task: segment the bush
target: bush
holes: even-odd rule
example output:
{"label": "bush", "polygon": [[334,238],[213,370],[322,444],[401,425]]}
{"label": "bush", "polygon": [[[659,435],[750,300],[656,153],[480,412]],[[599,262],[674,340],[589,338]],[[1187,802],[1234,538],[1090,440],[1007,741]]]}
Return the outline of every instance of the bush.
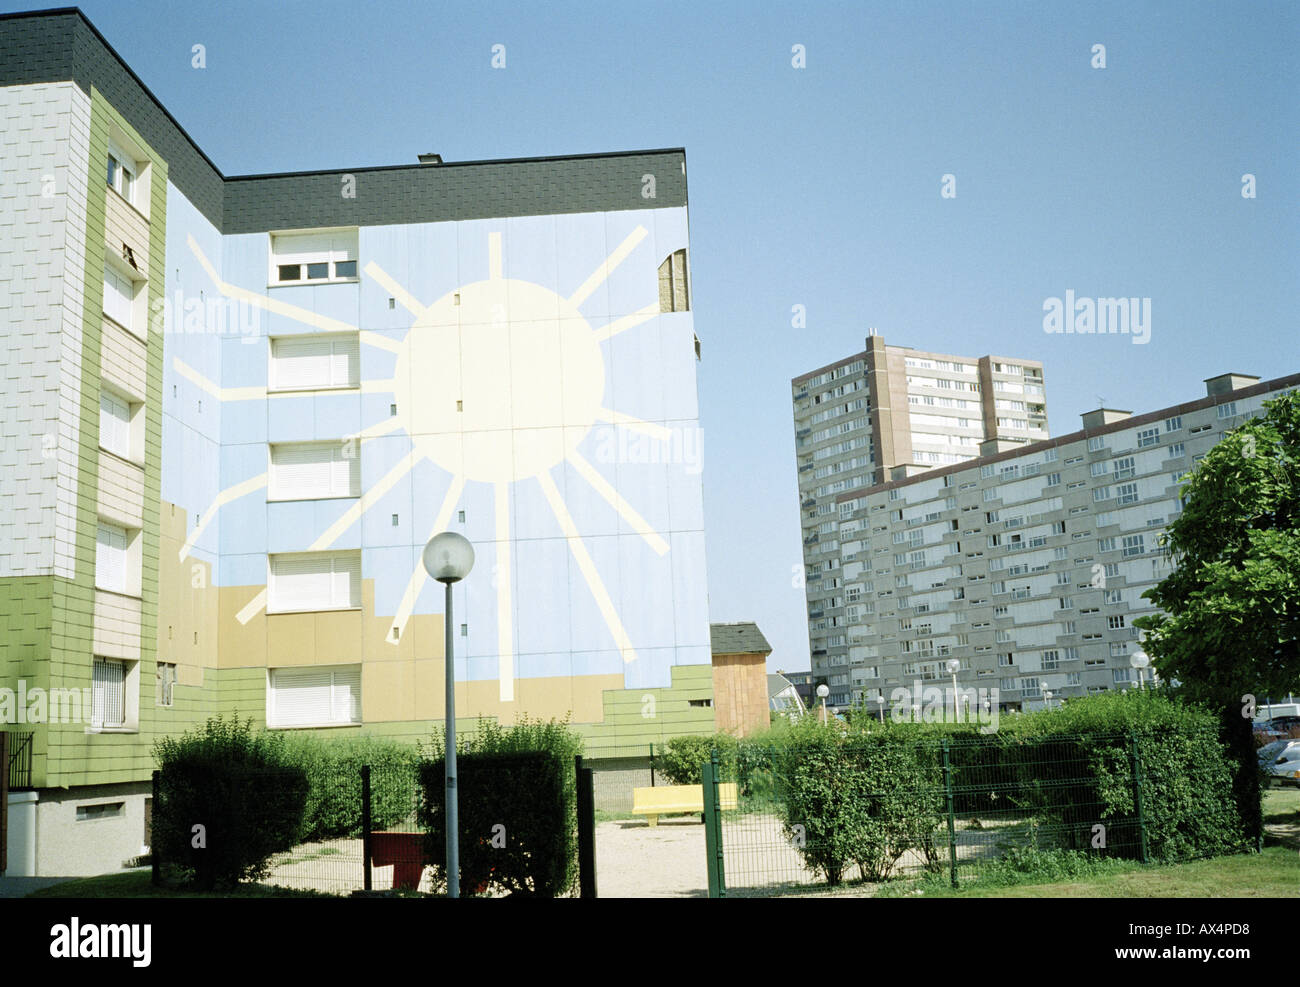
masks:
{"label": "bush", "polygon": [[[153,808],[152,848],[160,862],[176,867],[201,890],[265,877],[269,857],[296,844],[307,798],[308,784],[305,772],[287,762],[282,735],[252,732],[252,722],[218,718],[210,719],[202,729],[177,738],[165,737],[155,743],[153,753],[160,770],[157,800]],[[194,826],[202,826],[203,839],[199,842]]]}
{"label": "bush", "polygon": [[710,760],[713,751],[717,749],[725,777],[730,778],[735,775],[738,744],[737,738],[725,733],[708,735],[684,735],[670,739],[655,759],[656,772],[660,773],[671,783],[677,785],[697,785],[702,783],[701,770],[703,763]]}
{"label": "bush", "polygon": [[390,739],[365,736],[322,738],[307,734],[296,734],[286,738],[285,755],[287,762],[304,770],[310,784],[300,841],[305,842],[340,836],[356,836],[362,832],[362,766],[371,765],[372,831],[382,831],[408,818],[415,809],[416,773],[419,756],[414,746]]}
{"label": "bush", "polygon": [[[581,738],[560,722],[544,723],[525,719],[509,729],[491,721],[481,721],[477,732],[457,742],[460,877],[463,894],[499,890],[512,894],[552,897],[569,893],[577,878],[576,786],[573,760],[581,751]],[[444,736],[436,731],[419,769],[420,799],[419,820],[426,832],[426,857],[434,868],[436,882],[446,884]]]}
{"label": "bush", "polygon": [[935,837],[941,819],[942,801],[934,786],[935,768],[932,745],[919,744],[906,736],[847,734],[835,725],[824,726],[808,723],[795,726],[772,754],[775,793],[785,830],[810,868],[820,872],[831,886],[841,883],[850,864],[856,863],[864,879],[882,880],[888,877],[901,856],[914,849],[930,869],[939,865]]}

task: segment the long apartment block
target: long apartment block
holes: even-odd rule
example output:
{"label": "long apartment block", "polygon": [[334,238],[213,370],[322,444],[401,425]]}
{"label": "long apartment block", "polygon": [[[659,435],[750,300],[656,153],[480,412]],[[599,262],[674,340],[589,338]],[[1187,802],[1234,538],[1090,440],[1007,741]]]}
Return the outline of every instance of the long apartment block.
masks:
{"label": "long apartment block", "polygon": [[1268,381],[1234,372],[1209,379],[1202,398],[1134,417],[1129,411],[1101,409],[1083,414],[1081,431],[1008,449],[993,440],[977,459],[834,496],[835,566],[826,569],[837,620],[813,655],[813,675],[826,680],[836,705],[892,703],[899,688],[915,698],[916,685],[949,687],[948,661],[959,661],[958,687],[997,695],[1001,711],[1027,709],[1139,683],[1131,659],[1140,641],[1133,619],[1154,610],[1142,594],[1171,571],[1158,540],[1181,509],[1180,484],[1196,462],[1230,430],[1261,411],[1266,400],[1300,386],[1300,373]]}
{"label": "long apartment block", "polygon": [[[847,664],[846,617],[840,560],[838,498],[885,482],[976,459],[984,442],[995,441],[1009,447],[1049,438],[1042,363],[1033,360],[995,356],[965,357],[889,345],[874,331],[866,338],[864,351],[793,379],[792,388],[799,494],[810,639],[814,672]],[[834,689],[837,703],[848,702],[848,688]]]}
{"label": "long apartment block", "polygon": [[699,347],[690,304],[686,161],[682,149],[450,163],[431,153],[391,167],[244,176],[225,176],[78,10],[0,16],[0,340],[3,371],[0,556],[0,712],[32,768],[10,808],[10,873],[88,874],[114,868],[145,849],[152,741],[229,712],[269,728],[423,737],[443,718],[444,614],[442,587],[425,577],[420,551],[436,531],[460,531],[477,547],[475,571],[455,587],[453,628],[462,730],[482,718],[569,717],[593,754],[638,754],[674,735],[714,729],[696,375]]}

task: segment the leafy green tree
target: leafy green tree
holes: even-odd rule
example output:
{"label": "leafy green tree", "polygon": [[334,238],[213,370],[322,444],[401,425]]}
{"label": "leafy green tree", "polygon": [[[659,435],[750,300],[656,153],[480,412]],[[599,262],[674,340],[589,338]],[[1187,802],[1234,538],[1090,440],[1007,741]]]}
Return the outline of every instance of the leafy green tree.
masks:
{"label": "leafy green tree", "polygon": [[1254,762],[1250,713],[1253,698],[1286,693],[1300,685],[1300,394],[1292,391],[1264,404],[1264,413],[1233,430],[1205,456],[1183,486],[1184,511],[1169,525],[1162,544],[1175,567],[1171,574],[1143,595],[1164,612],[1138,618],[1134,623],[1146,632],[1144,644],[1162,678],[1177,681],[1188,696],[1218,708],[1224,718],[1224,737],[1243,762],[1233,787],[1244,816],[1259,828],[1259,781]]}

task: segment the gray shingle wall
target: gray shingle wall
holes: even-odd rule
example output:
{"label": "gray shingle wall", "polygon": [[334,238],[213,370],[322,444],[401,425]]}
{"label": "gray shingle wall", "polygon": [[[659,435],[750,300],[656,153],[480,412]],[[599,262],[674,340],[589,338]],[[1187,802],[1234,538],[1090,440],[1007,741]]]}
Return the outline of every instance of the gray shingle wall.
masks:
{"label": "gray shingle wall", "polygon": [[[73,79],[85,93],[96,87],[168,163],[169,178],[206,217],[225,234],[327,226],[373,225],[670,207],[686,205],[685,159],[682,150],[354,170],[356,198],[343,198],[342,171],[225,179],[78,11],[0,16],[0,87]],[[655,198],[642,197],[645,175],[654,176]]]}

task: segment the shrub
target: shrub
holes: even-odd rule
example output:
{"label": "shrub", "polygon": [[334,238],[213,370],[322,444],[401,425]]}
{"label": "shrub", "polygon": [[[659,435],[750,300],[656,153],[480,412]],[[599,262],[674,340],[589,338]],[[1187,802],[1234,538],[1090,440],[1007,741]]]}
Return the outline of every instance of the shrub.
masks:
{"label": "shrub", "polygon": [[671,738],[656,757],[655,764],[657,772],[662,773],[670,783],[678,785],[696,785],[702,783],[701,772],[702,764],[709,760],[715,748],[719,753],[720,763],[724,768],[724,776],[729,779],[734,776],[737,745],[737,739],[726,733],[709,735],[685,735]]}
{"label": "shrub", "polygon": [[[577,876],[576,790],[573,759],[581,752],[581,738],[560,722],[544,723],[525,719],[511,728],[480,720],[478,731],[457,742],[460,877],[463,892],[472,893],[494,889],[513,894],[553,897],[571,891]],[[444,758],[445,740],[440,731],[435,733],[419,769],[420,797],[419,819],[426,832],[426,857],[434,868],[436,882],[446,883]]]}
{"label": "shrub", "polygon": [[822,726],[809,723],[795,726],[772,754],[775,793],[785,830],[810,868],[820,872],[831,886],[841,883],[850,864],[856,863],[864,879],[885,880],[904,853],[915,849],[927,867],[937,867],[938,855],[935,840],[943,804],[934,786],[935,767],[932,748],[904,736],[876,735],[848,735],[835,725]]}
{"label": "shrub", "polygon": [[414,810],[418,753],[414,746],[390,739],[365,736],[324,738],[308,734],[296,734],[288,737],[285,744],[285,760],[304,771],[310,784],[300,841],[305,842],[340,836],[356,836],[362,831],[362,766],[372,767],[371,778],[372,830],[381,831],[407,819]]}
{"label": "shrub", "polygon": [[[210,890],[219,883],[228,884],[263,878],[270,856],[295,845],[302,823],[308,788],[306,774],[286,761],[283,736],[252,731],[252,722],[214,718],[200,730],[158,740],[152,749],[160,771],[157,801],[153,808],[153,850],[161,862],[179,868],[199,889]],[[202,846],[193,828],[203,826]]]}

